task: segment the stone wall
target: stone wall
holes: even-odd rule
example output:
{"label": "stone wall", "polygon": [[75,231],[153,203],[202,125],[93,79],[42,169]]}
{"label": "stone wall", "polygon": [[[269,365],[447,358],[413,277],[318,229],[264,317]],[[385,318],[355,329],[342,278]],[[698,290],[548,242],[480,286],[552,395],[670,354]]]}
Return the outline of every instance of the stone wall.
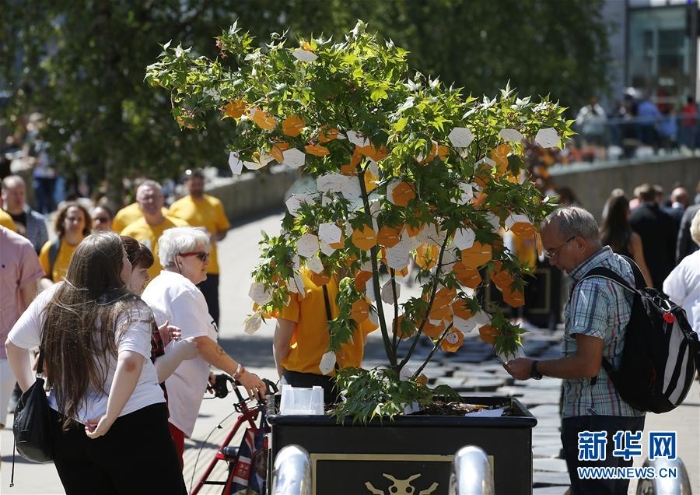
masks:
{"label": "stone wall", "polygon": [[667,196],[678,183],[688,190],[692,202],[696,188],[700,181],[700,157],[650,157],[643,160],[622,160],[618,162],[602,163],[581,163],[552,167],[551,174],[556,187],[570,187],[584,207],[590,211],[599,220],[605,202],[614,188],[622,188],[631,200],[634,188],[646,182],[661,185]]}

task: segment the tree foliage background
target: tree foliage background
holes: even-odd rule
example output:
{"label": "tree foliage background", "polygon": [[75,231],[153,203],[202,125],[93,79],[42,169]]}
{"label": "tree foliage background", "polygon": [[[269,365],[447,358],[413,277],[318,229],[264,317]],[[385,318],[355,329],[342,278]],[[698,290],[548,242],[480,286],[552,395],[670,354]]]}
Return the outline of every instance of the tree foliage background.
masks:
{"label": "tree foliage background", "polygon": [[170,40],[209,57],[217,55],[214,38],[236,21],[259,40],[269,39],[269,33],[289,30],[290,36],[335,36],[352,28],[360,18],[381,36],[410,51],[409,60],[414,69],[464,88],[464,93],[493,95],[508,82],[522,95],[548,95],[575,110],[593,93],[607,92],[609,63],[608,34],[613,27],[602,16],[603,0],[386,0],[358,0],[351,2],[336,0],[127,0],[75,2],[71,0],[0,0],[0,49],[2,78],[12,97],[3,117],[11,133],[31,111],[41,111],[47,118],[45,137],[51,144],[61,171],[86,170],[95,178],[106,181],[114,198],[121,194],[120,186],[122,177],[148,176],[157,179],[175,175],[190,166],[213,165],[226,169],[225,134],[235,132],[230,119],[225,124],[214,118],[205,132],[181,131],[173,120],[167,94],[143,83],[145,68],[156,60],[162,44]]}

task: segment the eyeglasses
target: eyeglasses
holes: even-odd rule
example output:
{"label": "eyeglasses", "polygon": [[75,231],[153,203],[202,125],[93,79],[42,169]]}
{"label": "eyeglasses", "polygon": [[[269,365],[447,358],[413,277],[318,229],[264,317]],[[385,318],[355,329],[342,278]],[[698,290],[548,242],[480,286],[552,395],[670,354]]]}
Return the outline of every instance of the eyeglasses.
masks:
{"label": "eyeglasses", "polygon": [[94,221],[97,222],[108,222],[109,220],[109,218],[105,217],[94,217]]}
{"label": "eyeglasses", "polygon": [[196,256],[200,261],[205,262],[209,259],[210,254],[206,252],[188,252],[186,253],[180,253],[179,255],[183,257],[187,257]]}
{"label": "eyeglasses", "polygon": [[551,250],[545,250],[543,254],[544,254],[545,258],[550,259],[554,258],[554,257],[558,256],[560,250],[570,242],[576,238],[576,235],[569,237],[566,241],[556,248]]}

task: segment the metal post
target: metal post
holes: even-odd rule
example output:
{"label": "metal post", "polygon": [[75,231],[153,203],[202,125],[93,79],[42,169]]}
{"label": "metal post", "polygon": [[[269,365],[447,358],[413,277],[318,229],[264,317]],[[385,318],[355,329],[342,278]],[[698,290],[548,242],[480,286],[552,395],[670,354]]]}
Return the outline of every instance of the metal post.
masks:
{"label": "metal post", "polygon": [[476,446],[470,445],[460,449],[455,456],[452,466],[450,478],[449,495],[495,495],[495,489],[492,469],[487,455],[484,450]]}
{"label": "metal post", "polygon": [[[692,495],[692,491],[687,471],[684,464],[680,458],[669,460],[665,458],[659,458],[652,461],[646,459],[642,467],[654,467],[657,475],[655,479],[640,479],[637,486],[636,495],[660,495],[664,494],[685,495]],[[677,475],[675,478],[658,476],[662,471],[668,474],[675,472]]]}
{"label": "metal post", "polygon": [[311,461],[308,452],[303,448],[297,445],[289,445],[282,448],[276,456],[272,476],[272,486],[271,495],[312,495],[311,466]]}

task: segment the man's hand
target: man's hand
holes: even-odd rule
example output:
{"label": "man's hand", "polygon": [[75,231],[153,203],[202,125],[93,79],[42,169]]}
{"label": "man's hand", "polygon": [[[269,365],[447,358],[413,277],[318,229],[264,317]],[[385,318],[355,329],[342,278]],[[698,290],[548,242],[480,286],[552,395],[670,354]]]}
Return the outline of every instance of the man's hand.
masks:
{"label": "man's hand", "polygon": [[513,377],[519,380],[526,380],[531,378],[531,369],[533,360],[526,358],[515,358],[503,364],[504,369]]}

